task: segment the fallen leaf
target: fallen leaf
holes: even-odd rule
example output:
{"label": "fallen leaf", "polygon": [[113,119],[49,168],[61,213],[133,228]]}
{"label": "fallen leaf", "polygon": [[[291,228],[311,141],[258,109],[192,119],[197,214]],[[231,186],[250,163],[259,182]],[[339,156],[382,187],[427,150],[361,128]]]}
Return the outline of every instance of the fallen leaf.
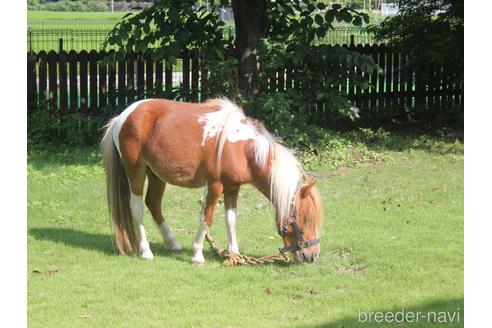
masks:
{"label": "fallen leaf", "polygon": [[435,185],[432,190],[435,191],[443,188],[443,185]]}
{"label": "fallen leaf", "polygon": [[266,288],[267,295],[268,293],[269,295],[272,294],[272,288]]}
{"label": "fallen leaf", "polygon": [[299,301],[303,298],[302,297],[301,295],[295,295],[289,298],[289,299],[293,301]]}
{"label": "fallen leaf", "polygon": [[35,270],[31,271],[34,273],[43,275],[47,276],[51,276],[57,273],[58,271],[58,269],[51,269],[49,270],[43,271]]}

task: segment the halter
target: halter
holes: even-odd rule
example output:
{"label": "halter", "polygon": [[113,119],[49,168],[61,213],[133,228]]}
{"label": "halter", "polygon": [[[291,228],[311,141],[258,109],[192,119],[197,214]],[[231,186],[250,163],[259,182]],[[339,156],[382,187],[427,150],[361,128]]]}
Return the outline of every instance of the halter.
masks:
{"label": "halter", "polygon": [[288,230],[288,226],[291,225],[294,230],[298,242],[292,245],[283,247],[278,250],[282,253],[286,253],[290,251],[297,251],[303,248],[307,248],[319,244],[320,242],[319,238],[311,240],[303,240],[302,234],[298,225],[296,221],[296,211],[295,202],[296,196],[300,188],[300,184],[290,204],[289,219],[286,225],[281,226],[278,232],[281,237],[285,236]]}

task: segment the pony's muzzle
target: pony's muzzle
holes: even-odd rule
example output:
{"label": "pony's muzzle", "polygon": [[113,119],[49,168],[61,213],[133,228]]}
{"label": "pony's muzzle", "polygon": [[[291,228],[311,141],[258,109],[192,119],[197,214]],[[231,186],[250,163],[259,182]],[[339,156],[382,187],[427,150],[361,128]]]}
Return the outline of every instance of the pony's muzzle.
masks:
{"label": "pony's muzzle", "polygon": [[312,263],[318,259],[320,254],[319,249],[311,249],[312,247],[308,248],[304,248],[295,252],[294,253],[294,258],[297,262],[301,263],[305,262],[310,263]]}

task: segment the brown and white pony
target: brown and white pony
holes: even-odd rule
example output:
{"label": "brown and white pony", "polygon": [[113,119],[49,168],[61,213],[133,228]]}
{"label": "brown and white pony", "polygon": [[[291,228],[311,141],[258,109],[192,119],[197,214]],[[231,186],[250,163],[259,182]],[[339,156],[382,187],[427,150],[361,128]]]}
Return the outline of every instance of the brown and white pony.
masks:
{"label": "brown and white pony", "polygon": [[276,224],[283,239],[285,251],[291,251],[298,262],[312,262],[320,256],[319,231],[322,219],[322,204],[313,179],[308,179],[299,163],[291,152],[274,140],[261,123],[245,116],[241,108],[225,99],[216,99],[201,103],[188,103],[157,99],[137,101],[108,123],[101,145],[102,154],[107,170],[107,191],[109,211],[112,219],[117,247],[122,254],[139,251],[143,259],[153,259],[143,224],[143,196],[145,180],[149,179],[145,201],[164,238],[164,242],[173,250],[178,251],[182,248],[164,219],[161,208],[163,194],[167,183],[188,188],[205,187],[205,204],[199,218],[199,229],[193,243],[194,255],[192,259],[193,263],[204,263],[202,248],[207,229],[211,226],[217,201],[224,194],[229,252],[239,253],[236,237],[236,206],[239,189],[242,184],[250,183],[268,198],[276,209]]}

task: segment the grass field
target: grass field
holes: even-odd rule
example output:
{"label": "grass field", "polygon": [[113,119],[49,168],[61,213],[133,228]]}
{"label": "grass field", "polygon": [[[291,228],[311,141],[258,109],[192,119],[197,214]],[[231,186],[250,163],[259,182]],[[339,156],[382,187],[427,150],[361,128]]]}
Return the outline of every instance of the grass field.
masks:
{"label": "grass field", "polygon": [[69,27],[74,23],[87,24],[91,24],[94,22],[98,21],[102,23],[111,23],[119,21],[127,12],[64,12],[42,11],[27,11],[27,17],[28,25],[32,24],[51,23],[63,22]]}
{"label": "grass field", "polygon": [[[368,149],[381,155],[379,163],[337,168],[337,175],[317,180],[324,201],[325,219],[321,240],[321,258],[314,264],[269,265],[250,267],[224,267],[205,246],[206,265],[199,267],[191,265],[191,243],[196,230],[201,190],[190,190],[169,186],[164,197],[164,214],[184,247],[183,253],[173,254],[166,250],[148,212],[145,216],[147,231],[156,259],[148,263],[135,256],[116,256],[112,244],[111,230],[106,207],[104,173],[96,148],[44,148],[40,150],[29,149],[28,169],[28,322],[30,327],[355,327],[396,327],[395,323],[360,323],[360,311],[410,311],[459,313],[460,321],[441,323],[438,327],[463,327],[463,143],[452,139],[444,140],[419,136],[390,137],[389,142],[367,144]],[[245,187],[240,191],[238,233],[239,246],[246,255],[271,255],[282,244],[274,228],[272,207],[252,187]],[[218,210],[212,231],[220,245],[225,245],[224,211]],[[418,323],[406,323],[403,327],[436,327],[421,318]],[[322,170],[332,172],[335,167],[325,166]]]}

